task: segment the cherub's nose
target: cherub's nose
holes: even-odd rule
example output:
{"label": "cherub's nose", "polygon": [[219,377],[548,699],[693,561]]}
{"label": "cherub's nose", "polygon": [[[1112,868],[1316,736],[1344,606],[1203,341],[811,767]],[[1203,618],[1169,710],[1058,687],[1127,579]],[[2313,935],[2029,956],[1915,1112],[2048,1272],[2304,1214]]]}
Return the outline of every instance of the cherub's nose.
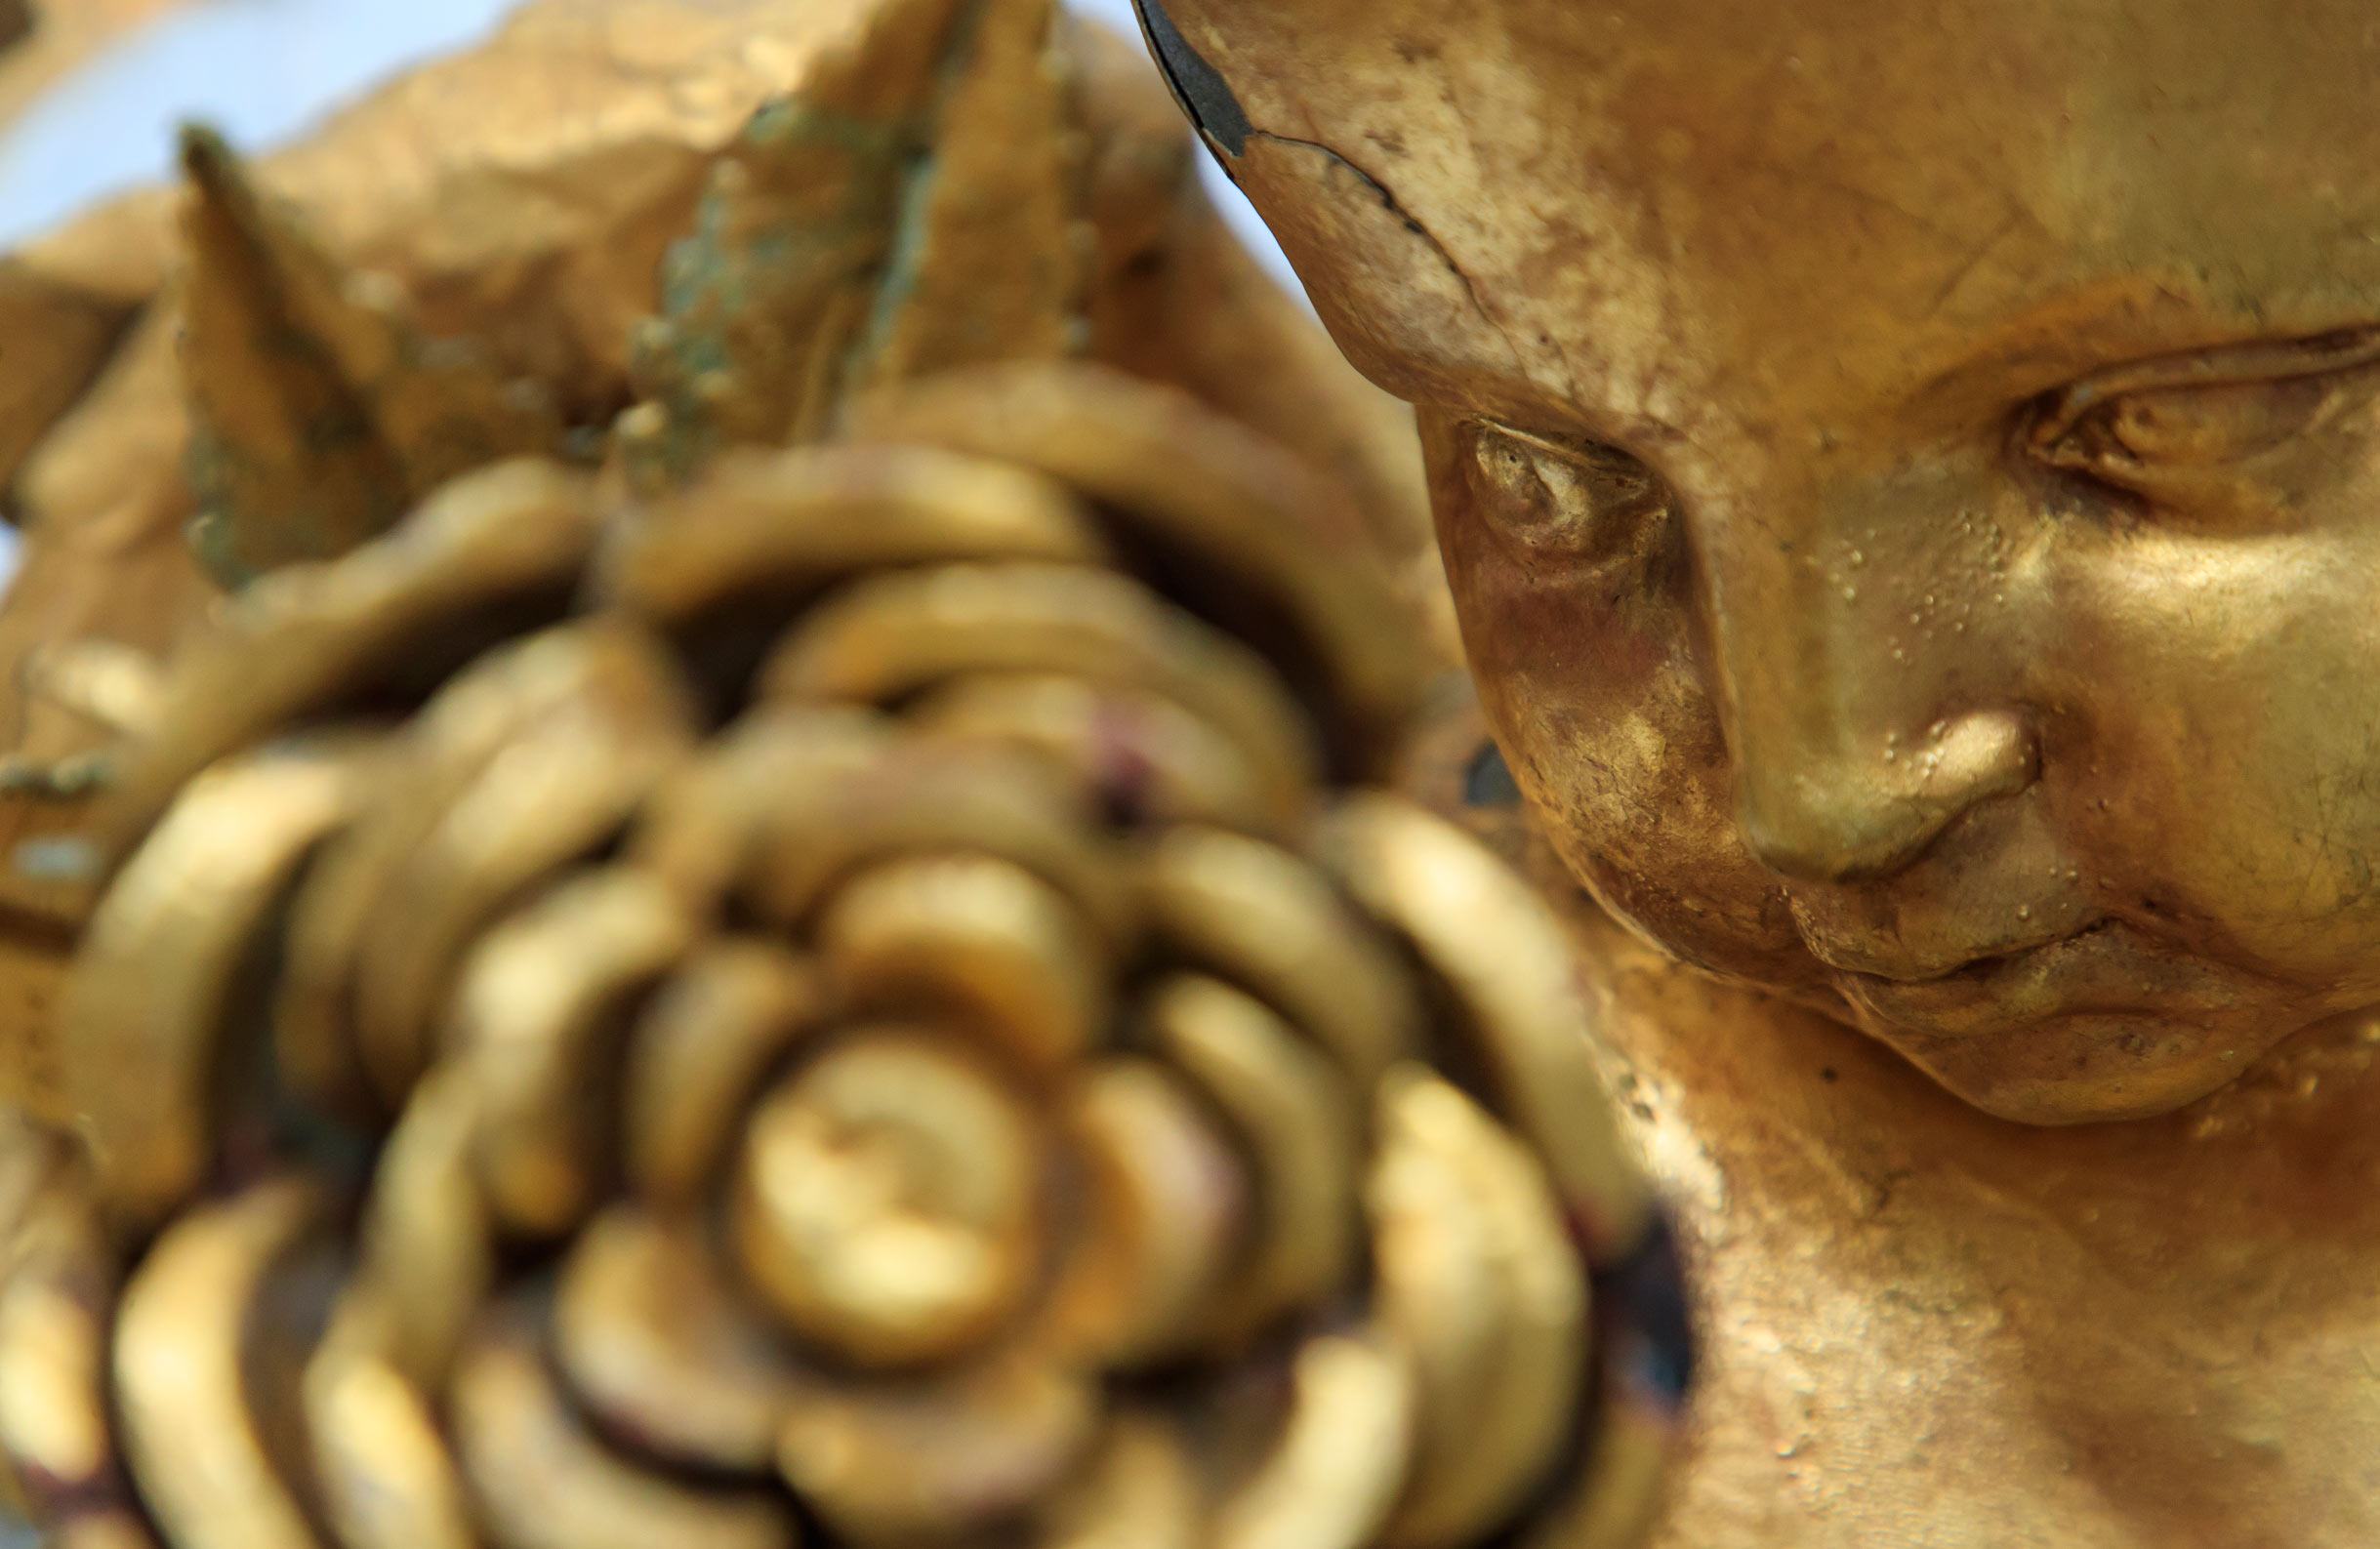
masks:
{"label": "cherub's nose", "polygon": [[1944,829],[1980,803],[2026,790],[2039,775],[2038,738],[2016,690],[2006,593],[2021,581],[1970,540],[1987,498],[1989,469],[1902,468],[1881,478],[1805,492],[1797,501],[1762,493],[1760,525],[1703,524],[1702,559],[1721,673],[1740,823],[1751,850],[1770,869],[1792,879],[1832,880],[1890,873],[1915,860]]}
{"label": "cherub's nose", "polygon": [[2018,794],[2037,775],[2037,751],[2032,736],[2016,713],[1989,710],[1961,715],[1903,744],[1908,751],[1879,768],[1871,737],[1851,748],[1823,728],[1815,739],[1798,735],[1799,728],[1763,726],[1739,732],[1739,817],[1752,851],[1770,870],[1800,880],[1837,880],[1891,872],[1917,858],[1945,827],[1986,798]]}

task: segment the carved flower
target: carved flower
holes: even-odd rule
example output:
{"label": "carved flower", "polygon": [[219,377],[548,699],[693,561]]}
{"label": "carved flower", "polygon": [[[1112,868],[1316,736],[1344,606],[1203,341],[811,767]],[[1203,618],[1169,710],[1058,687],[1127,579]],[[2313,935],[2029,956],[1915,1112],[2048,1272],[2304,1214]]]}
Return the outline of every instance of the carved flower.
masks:
{"label": "carved flower", "polygon": [[1623,1260],[1647,1230],[1644,1198],[1614,1142],[1559,929],[1519,878],[1440,819],[1333,774],[1379,766],[1416,696],[1387,586],[1304,466],[1166,391],[1080,367],[1010,367],[924,385],[878,405],[841,445],[726,456],[683,493],[607,508],[587,477],[531,462],[460,479],[383,540],[257,581],[174,667],[151,732],[127,753],[103,835],[121,850],[67,994],[61,1039],[89,1160],[59,1160],[0,1304],[0,1443],[64,1528],[187,1546],[1029,1544],[1252,1549],[1629,1541],[1662,1455],[1658,1420],[1594,1337],[1590,1269]]}
{"label": "carved flower", "polygon": [[[385,1472],[387,1415],[343,1404],[349,1387],[437,1396],[467,1490],[499,1542],[531,1543],[558,1501],[610,1515],[644,1502],[636,1536],[758,1545],[787,1541],[768,1497],[666,1486],[631,1455],[718,1478],[776,1478],[842,1542],[942,1543],[1021,1522],[1046,1542],[1245,1544],[1479,1543],[1555,1474],[1587,1395],[1587,1284],[1546,1159],[1418,1059],[1433,1050],[1423,987],[1512,995],[1537,945],[1561,991],[1559,945],[1518,885],[1453,831],[1384,795],[1357,797],[1326,819],[1322,841],[1369,910],[1290,849],[1195,824],[1120,838],[1032,761],[819,712],[761,712],[685,775],[689,787],[768,793],[749,813],[700,802],[702,836],[675,834],[668,800],[622,863],[567,880],[486,935],[463,969],[446,1055],[408,1106],[376,1176],[357,1274],[309,1378],[314,1445],[358,1506],[405,1493]],[[1566,1006],[1463,1002],[1484,1061],[1540,1101],[1584,1092]],[[457,1273],[458,1243],[557,1243],[551,1278],[489,1275],[489,1247]],[[1624,1209],[1624,1185],[1592,1142],[1568,1157],[1590,1205]],[[734,879],[660,858],[718,854],[720,830],[736,833]],[[437,1440],[428,1406],[407,1416],[425,1456]],[[493,1281],[499,1311],[462,1333]]]}
{"label": "carved flower", "polygon": [[[193,138],[184,336],[203,553],[235,591],[158,680],[121,651],[58,655],[47,687],[130,724],[83,853],[45,851],[49,873],[92,879],[91,918],[57,1020],[62,1088],[80,1134],[0,1133],[0,1451],[62,1544],[242,1549],[856,1545],[1235,1549],[1627,1544],[1648,1511],[1666,1417],[1635,1376],[1627,1282],[1659,1236],[1608,1124],[1560,932],[1522,883],[1453,828],[1377,790],[1422,703],[1428,656],[1375,533],[1418,531],[1351,500],[1322,466],[1381,491],[1371,407],[1335,392],[1182,200],[1189,160],[1049,0],[885,0],[859,7],[717,161],[695,228],[662,265],[661,315],[622,345],[638,406],[531,379],[489,340],[434,339],[401,284],[344,271],[214,143]],[[1267,421],[1297,455],[1180,392],[1059,358],[1089,347]]]}

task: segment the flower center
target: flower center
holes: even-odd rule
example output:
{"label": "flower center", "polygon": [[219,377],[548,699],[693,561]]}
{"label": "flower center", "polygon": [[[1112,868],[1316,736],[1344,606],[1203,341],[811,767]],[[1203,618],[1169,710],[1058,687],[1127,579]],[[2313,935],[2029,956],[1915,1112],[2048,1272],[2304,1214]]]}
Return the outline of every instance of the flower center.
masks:
{"label": "flower center", "polygon": [[796,1331],[847,1361],[874,1368],[934,1362],[973,1345],[1011,1314],[1028,1289],[1039,1254],[1037,1221],[1044,1147],[1030,1112],[994,1073],[955,1043],[908,1030],[870,1030],[842,1042],[790,1077],[762,1100],[746,1132],[737,1180],[733,1235],[754,1284]]}

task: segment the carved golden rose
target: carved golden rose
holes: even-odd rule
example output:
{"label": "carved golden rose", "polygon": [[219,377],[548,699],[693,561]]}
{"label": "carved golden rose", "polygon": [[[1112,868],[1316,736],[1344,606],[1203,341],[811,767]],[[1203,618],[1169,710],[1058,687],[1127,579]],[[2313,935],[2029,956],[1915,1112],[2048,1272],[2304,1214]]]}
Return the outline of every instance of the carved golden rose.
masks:
{"label": "carved golden rose", "polygon": [[170,1545],[310,1546],[829,1543],[1261,1546],[1479,1545],[1522,1520],[1548,1545],[1626,1541],[1660,1449],[1596,1352],[1589,1272],[1642,1239],[1643,1195],[1613,1140],[1559,930],[1519,878],[1441,819],[1333,775],[1376,765],[1416,681],[1371,643],[1395,613],[1385,572],[1352,543],[1327,567],[1300,466],[1175,393],[1084,367],[1041,364],[931,381],[878,403],[839,444],[723,456],[693,485],[642,499],[546,462],[504,463],[452,483],[383,539],[252,583],[171,670],[107,798],[115,866],[76,966],[60,1038],[89,1161],[58,1164],[0,1307],[0,1443],[61,1522],[140,1531],[134,1498]]}
{"label": "carved golden rose", "polygon": [[127,731],[92,771],[92,820],[29,855],[84,929],[53,1040],[79,1135],[0,1144],[0,1220],[21,1219],[0,1288],[0,1451],[62,1541],[206,1549],[607,1549],[608,1545],[1302,1549],[1627,1545],[1649,1512],[1668,1421],[1634,1377],[1629,1308],[1597,1306],[1652,1238],[1643,1191],[1614,1139],[1561,935],[1525,884],[1456,829],[1378,790],[1427,687],[1425,629],[1323,414],[1269,437],[1181,390],[1070,358],[1123,328],[1153,372],[1169,357],[1104,255],[1172,185],[1117,165],[1094,54],[1042,0],[881,0],[725,149],[631,355],[637,403],[605,426],[566,380],[518,376],[484,340],[434,338],[403,285],[344,269],[203,135],[190,139],[184,363],[196,437],[194,544],[229,591],[161,673],[122,648],[74,646],[42,659],[43,689]]}

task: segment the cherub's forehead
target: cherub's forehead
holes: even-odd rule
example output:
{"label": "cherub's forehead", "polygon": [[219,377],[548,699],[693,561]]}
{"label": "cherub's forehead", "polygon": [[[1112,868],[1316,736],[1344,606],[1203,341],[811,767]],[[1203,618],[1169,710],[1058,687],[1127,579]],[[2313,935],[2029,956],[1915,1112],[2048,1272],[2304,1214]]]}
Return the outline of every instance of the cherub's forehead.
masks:
{"label": "cherub's forehead", "polygon": [[[2048,381],[2103,356],[2149,353],[2262,331],[2313,331],[2380,314],[2380,17],[2362,0],[2227,7],[2195,0],[1165,0],[1170,19],[1246,116],[1251,139],[1235,169],[1268,216],[1294,225],[1304,205],[1372,198],[1396,218],[1332,210],[1305,254],[1326,309],[1363,308],[1350,350],[1375,372],[1455,370],[1470,387],[1511,369],[1600,413],[1660,419],[1724,398],[1740,418],[1781,394],[1802,402],[1931,390],[1978,360],[2015,361]],[[1411,306],[1416,241],[1476,302],[1476,316]]]}

